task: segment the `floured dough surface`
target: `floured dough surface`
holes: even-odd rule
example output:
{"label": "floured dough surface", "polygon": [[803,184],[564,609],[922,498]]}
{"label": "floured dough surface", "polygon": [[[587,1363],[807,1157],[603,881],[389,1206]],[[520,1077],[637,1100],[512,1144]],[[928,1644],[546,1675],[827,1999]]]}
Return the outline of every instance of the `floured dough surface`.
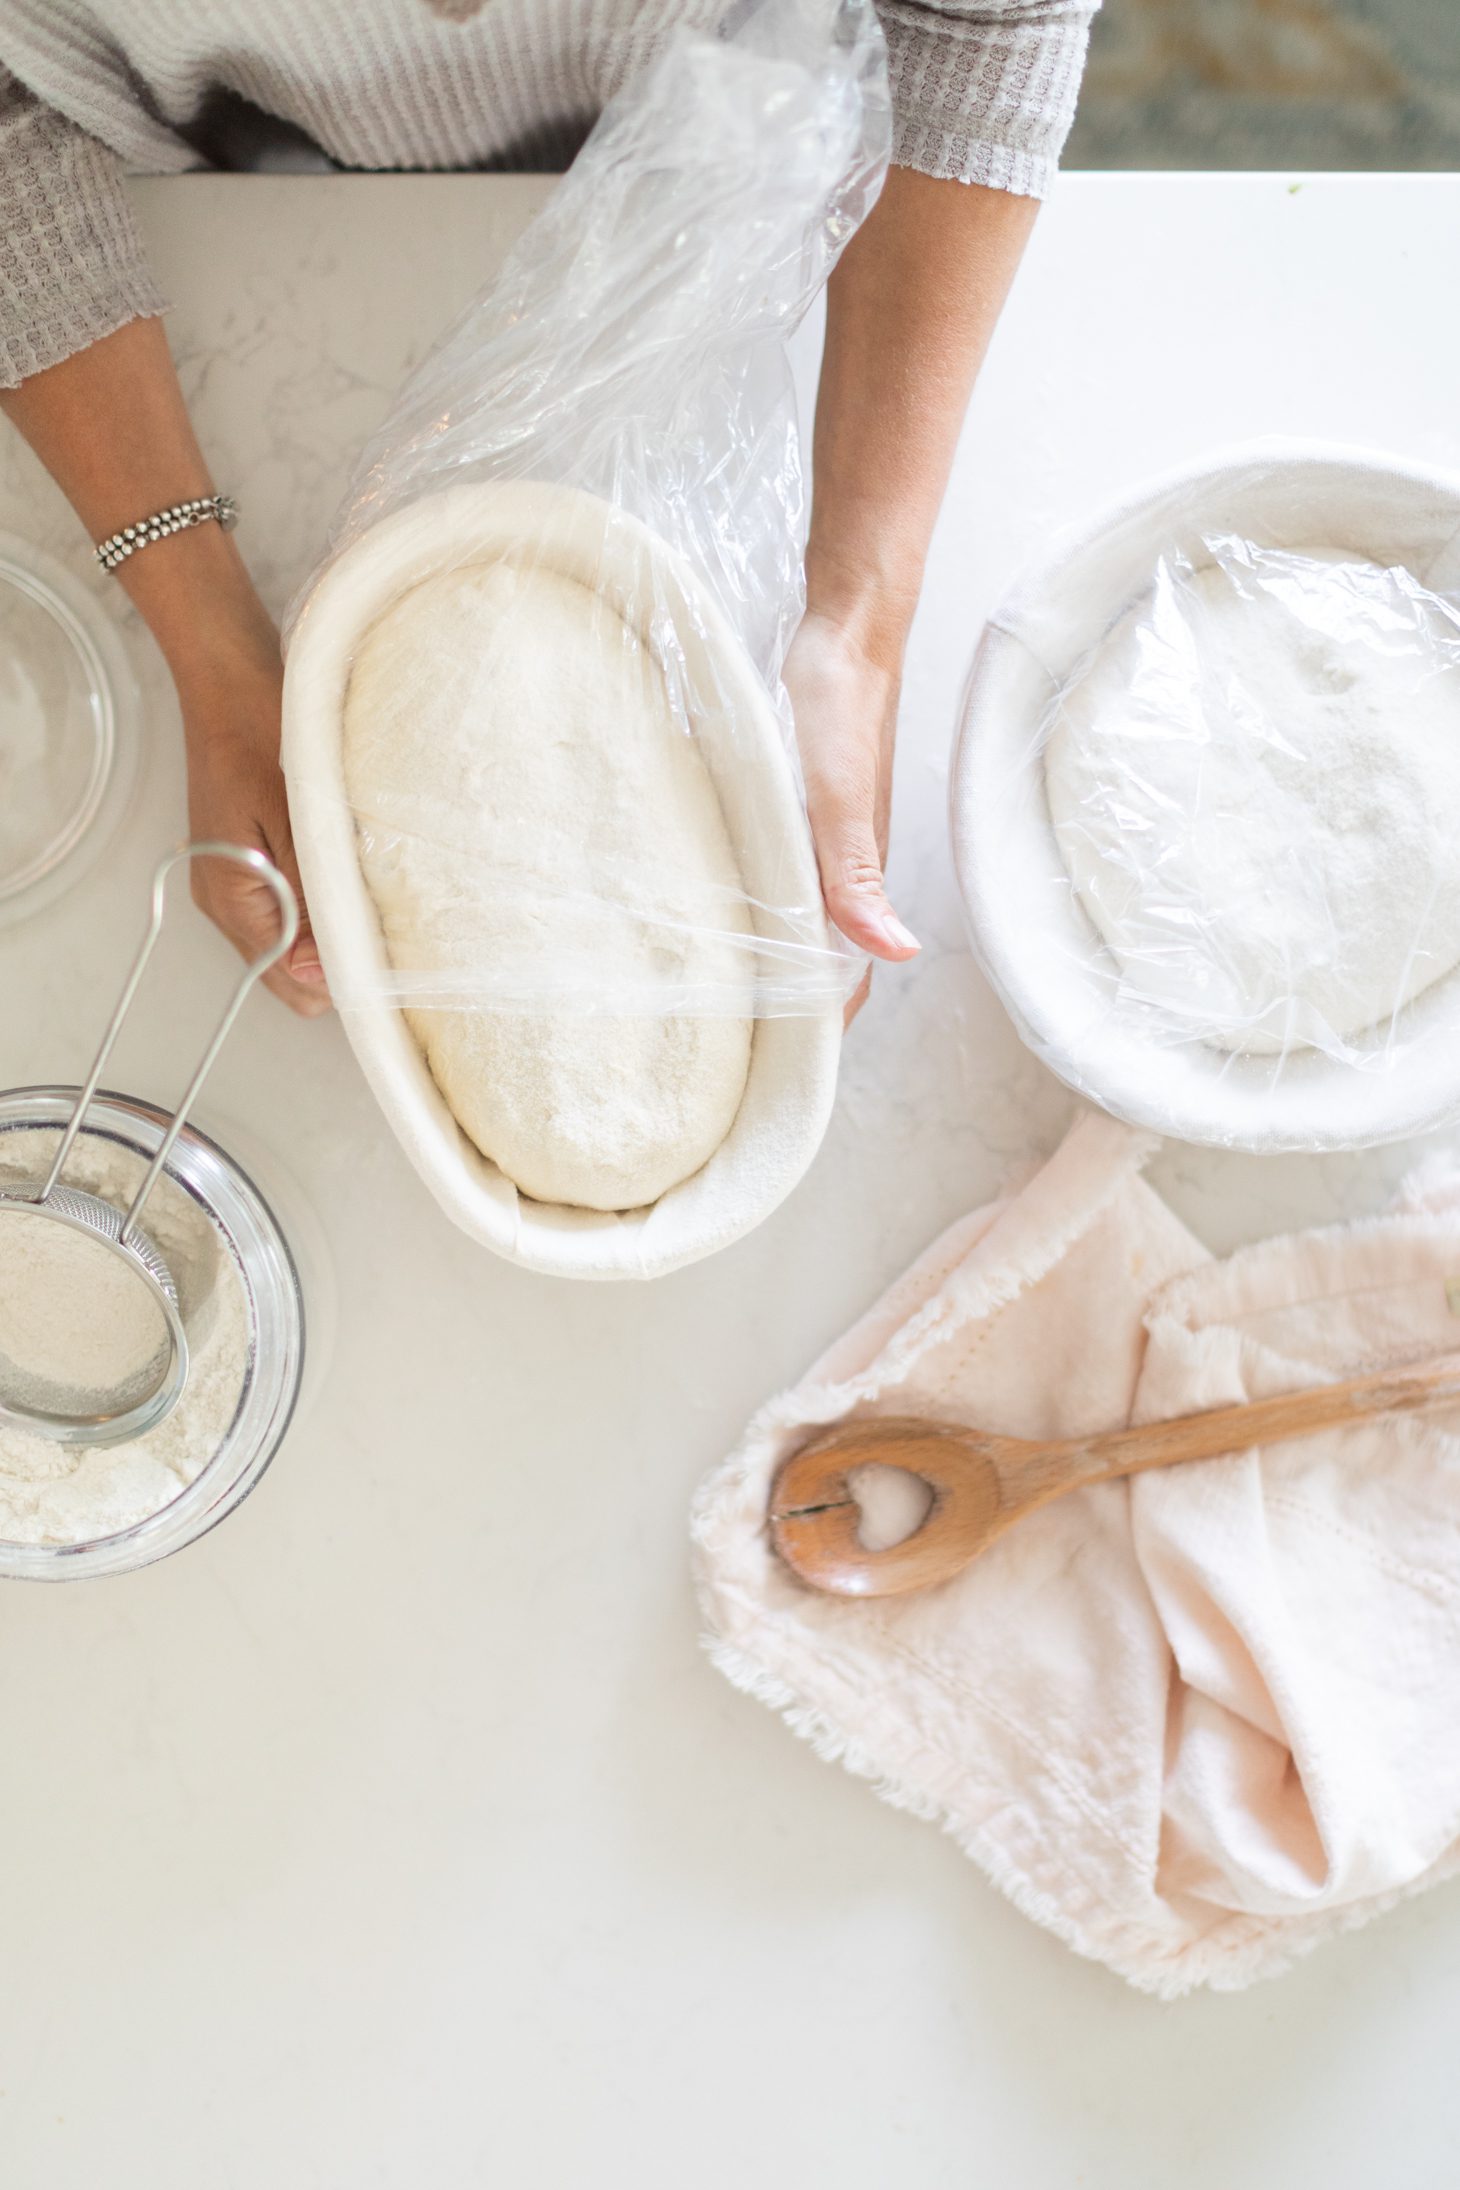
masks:
{"label": "floured dough surface", "polygon": [[[643,1207],[700,1169],[729,1133],[746,1087],[753,1030],[753,970],[741,938],[754,932],[715,785],[643,641],[599,594],[548,568],[498,561],[441,572],[405,593],[365,635],[352,667],[345,703],[343,765],[365,873],[414,1036],[452,1113],[475,1146],[536,1200],[605,1211]],[[472,982],[484,974],[492,995],[471,1001]],[[689,998],[714,1001],[709,1013],[685,1009]],[[425,1009],[423,990],[444,1000]]]}
{"label": "floured dough surface", "polygon": [[1113,629],[1063,699],[1045,751],[1045,788],[1059,847],[1080,901],[1120,967],[1124,993],[1154,1007],[1167,1036],[1260,1055],[1306,1045],[1340,1055],[1354,1037],[1382,1041],[1394,1013],[1460,962],[1460,636],[1438,601],[1405,595],[1378,566],[1320,548],[1274,558],[1260,582],[1238,584],[1218,565],[1139,603]]}

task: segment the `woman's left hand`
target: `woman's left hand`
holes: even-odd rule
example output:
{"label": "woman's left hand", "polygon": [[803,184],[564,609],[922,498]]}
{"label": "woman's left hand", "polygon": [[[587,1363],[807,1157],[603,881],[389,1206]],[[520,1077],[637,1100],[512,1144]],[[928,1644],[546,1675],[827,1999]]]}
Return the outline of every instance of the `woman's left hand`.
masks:
{"label": "woman's left hand", "polygon": [[[785,676],[795,710],[812,827],[828,909],[837,928],[879,960],[906,961],[919,947],[887,900],[884,883],[894,730],[902,662],[933,530],[973,381],[1036,213],[1036,201],[996,189],[928,176],[894,164],[877,204],[848,246],[829,284],[813,461],[814,494],[806,557],[808,611],[788,653]],[[848,1009],[849,1020],[865,995],[865,984]]]}
{"label": "woman's left hand", "polygon": [[[911,959],[921,946],[895,913],[886,895],[884,880],[900,670],[900,648],[880,646],[849,623],[810,608],[789,648],[784,675],[793,708],[806,786],[808,810],[828,913],[842,934],[876,958],[897,963]],[[848,1026],[867,997],[870,969],[846,1008]]]}

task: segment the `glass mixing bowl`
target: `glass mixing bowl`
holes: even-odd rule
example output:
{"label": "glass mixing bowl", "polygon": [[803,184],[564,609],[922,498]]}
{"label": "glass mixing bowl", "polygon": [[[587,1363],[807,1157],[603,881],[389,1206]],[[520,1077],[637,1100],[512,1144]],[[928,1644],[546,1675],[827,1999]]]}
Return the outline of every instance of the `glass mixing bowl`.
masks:
{"label": "glass mixing bowl", "polygon": [[0,925],[29,916],[77,880],[106,842],[128,802],[137,769],[138,693],[122,635],[102,606],[59,562],[13,535],[0,534]]}
{"label": "glass mixing bowl", "polygon": [[[204,1212],[240,1280],[246,1303],[248,1346],[243,1386],[236,1410],[222,1440],[191,1483],[152,1516],[116,1534],[66,1545],[22,1544],[0,1538],[0,1578],[59,1581],[132,1571],[191,1544],[232,1512],[263,1475],[286,1433],[298,1399],[305,1354],[305,1306],[293,1254],[272,1209],[252,1179],[222,1147],[191,1125],[184,1128],[168,1159],[164,1175]],[[103,1091],[92,1101],[84,1130],[86,1137],[109,1139],[149,1161],[170,1122],[168,1113],[141,1100]],[[32,1087],[0,1093],[0,1156],[11,1132],[64,1126],[75,1104],[76,1088]]]}

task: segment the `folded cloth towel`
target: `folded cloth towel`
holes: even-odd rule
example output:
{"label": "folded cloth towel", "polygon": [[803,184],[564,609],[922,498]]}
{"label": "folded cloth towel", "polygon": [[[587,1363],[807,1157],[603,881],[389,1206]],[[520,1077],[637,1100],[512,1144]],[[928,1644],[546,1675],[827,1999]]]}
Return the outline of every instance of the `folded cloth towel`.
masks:
{"label": "folded cloth towel", "polygon": [[[1364,1423],[1242,1455],[1083,1489],[1028,1518],[955,1579],[916,1597],[862,1603],[817,1595],[796,1582],[771,1553],[763,1520],[773,1470],[813,1426],[858,1411],[916,1414],[1033,1438],[1083,1433],[1251,1399],[1460,1347],[1460,1174],[1442,1168],[1416,1178],[1382,1219],[1270,1241],[1219,1262],[1209,1256],[1138,1175],[1153,1141],[1091,1113],[1024,1187],[951,1228],[794,1390],[768,1404],[698,1496],[694,1524],[697,1568],[716,1664],[892,1801],[942,1823],[1023,1911],[1144,1989],[1173,1996],[1199,1984],[1237,1989],[1460,1866],[1460,1410]],[[868,1530],[889,1541],[906,1528],[908,1480],[880,1470],[867,1490]]]}

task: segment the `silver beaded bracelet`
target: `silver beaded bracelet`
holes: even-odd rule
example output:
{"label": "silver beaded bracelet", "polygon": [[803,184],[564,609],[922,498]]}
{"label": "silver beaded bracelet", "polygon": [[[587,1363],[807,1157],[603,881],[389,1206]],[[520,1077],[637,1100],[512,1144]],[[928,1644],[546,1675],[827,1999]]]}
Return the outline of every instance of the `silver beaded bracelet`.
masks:
{"label": "silver beaded bracelet", "polygon": [[113,571],[135,551],[171,534],[214,520],[225,530],[231,530],[237,521],[237,505],[231,496],[211,495],[179,502],[117,532],[95,547],[96,559],[103,569]]}

